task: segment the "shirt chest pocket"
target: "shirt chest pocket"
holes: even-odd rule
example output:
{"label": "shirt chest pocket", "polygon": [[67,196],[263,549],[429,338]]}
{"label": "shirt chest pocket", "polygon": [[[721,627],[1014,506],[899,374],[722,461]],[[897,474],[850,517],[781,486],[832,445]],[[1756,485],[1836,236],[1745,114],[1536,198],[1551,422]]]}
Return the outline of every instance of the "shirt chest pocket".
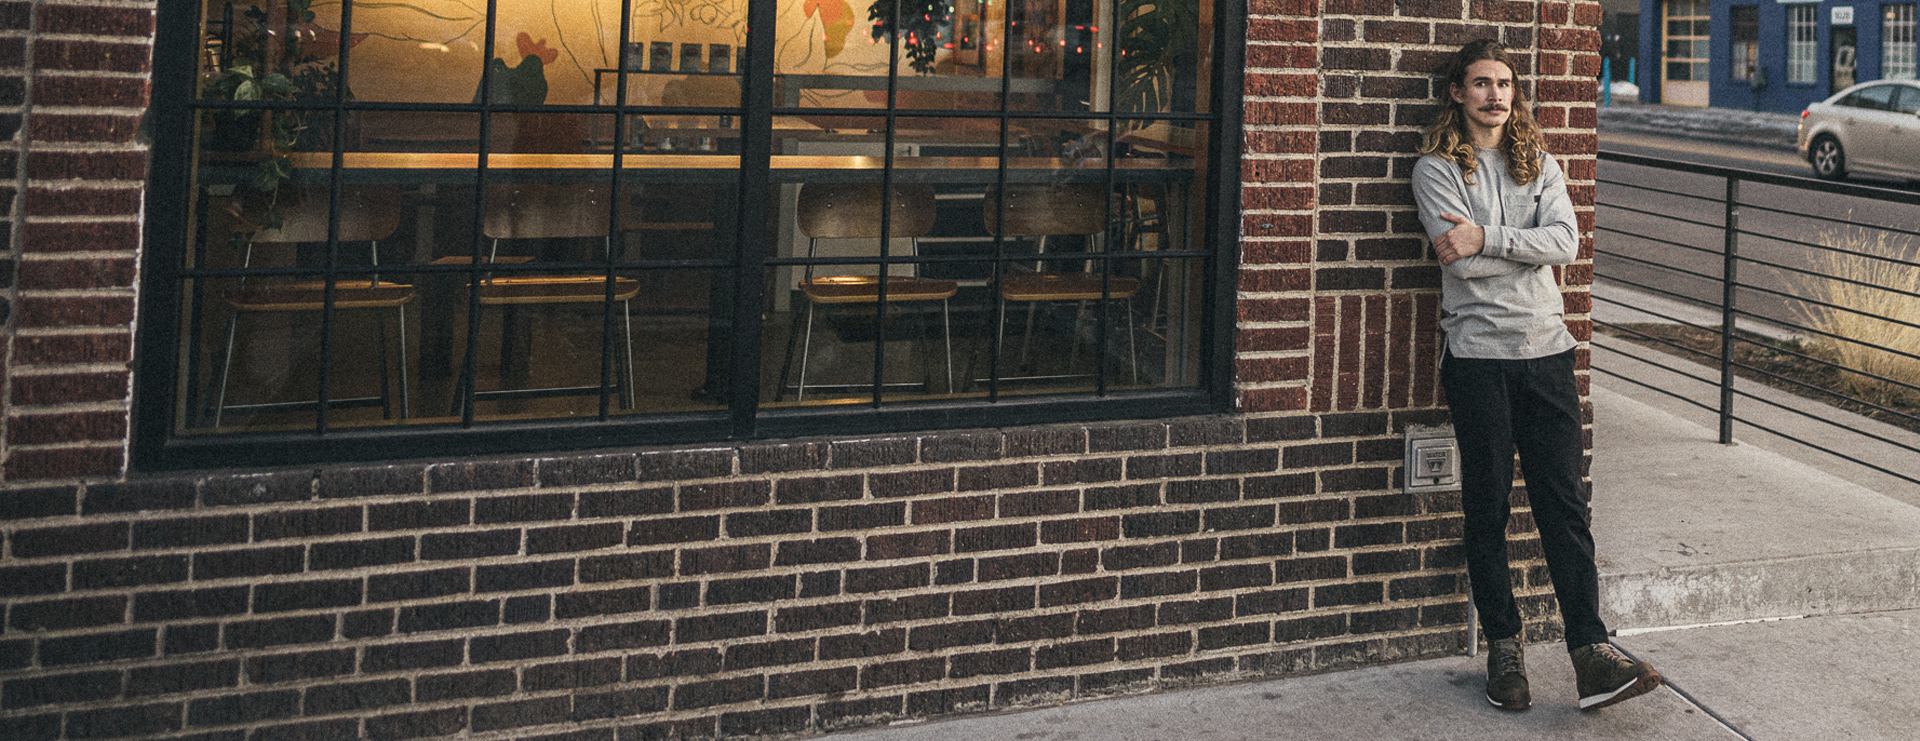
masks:
{"label": "shirt chest pocket", "polygon": [[1516,228],[1533,228],[1538,226],[1539,195],[1509,195],[1502,201],[1502,226]]}

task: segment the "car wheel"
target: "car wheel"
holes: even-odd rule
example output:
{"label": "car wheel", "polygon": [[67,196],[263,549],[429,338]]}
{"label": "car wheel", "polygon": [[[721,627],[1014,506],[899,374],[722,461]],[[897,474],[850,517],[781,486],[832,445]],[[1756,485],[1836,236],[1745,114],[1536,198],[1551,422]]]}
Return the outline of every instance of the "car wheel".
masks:
{"label": "car wheel", "polygon": [[1845,167],[1846,163],[1843,148],[1837,140],[1831,137],[1821,137],[1812,144],[1809,160],[1816,175],[1822,179],[1835,180],[1844,178],[1846,174]]}

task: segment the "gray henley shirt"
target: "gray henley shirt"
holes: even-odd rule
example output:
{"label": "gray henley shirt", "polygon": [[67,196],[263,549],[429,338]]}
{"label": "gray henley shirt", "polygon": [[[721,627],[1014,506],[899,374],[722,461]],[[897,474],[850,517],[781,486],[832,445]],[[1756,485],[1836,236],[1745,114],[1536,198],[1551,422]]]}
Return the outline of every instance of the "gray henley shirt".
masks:
{"label": "gray henley shirt", "polygon": [[1570,264],[1578,255],[1577,223],[1561,168],[1550,154],[1542,153],[1541,173],[1531,184],[1519,185],[1510,177],[1501,151],[1476,147],[1478,167],[1473,185],[1467,184],[1458,165],[1433,155],[1423,156],[1415,166],[1412,181],[1419,217],[1430,238],[1436,238],[1456,227],[1439,214],[1455,214],[1485,228],[1485,244],[1482,252],[1442,266],[1442,326],[1452,355],[1463,358],[1530,359],[1554,355],[1578,345],[1563,323],[1564,303],[1550,266]]}

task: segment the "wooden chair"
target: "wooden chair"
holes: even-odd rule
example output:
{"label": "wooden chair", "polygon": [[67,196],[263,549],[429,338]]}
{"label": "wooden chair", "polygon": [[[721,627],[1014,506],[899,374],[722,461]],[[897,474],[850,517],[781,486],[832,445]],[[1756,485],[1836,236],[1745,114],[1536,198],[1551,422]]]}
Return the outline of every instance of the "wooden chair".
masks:
{"label": "wooden chair", "polygon": [[[609,227],[609,187],[599,184],[520,183],[488,186],[482,233],[490,240],[490,250],[483,260],[490,265],[526,261],[522,258],[504,257],[499,254],[501,240],[522,239],[600,238],[603,250],[613,249]],[[507,312],[525,306],[604,304],[608,297],[608,277],[604,274],[522,274],[494,275],[491,271],[470,287],[477,291],[479,308],[500,307]],[[612,300],[620,303],[622,354],[615,366],[623,409],[636,406],[630,301],[641,291],[638,279],[616,276],[612,278]],[[600,385],[590,386],[473,391],[474,400],[600,394]],[[503,333],[501,349],[501,379],[504,386],[516,359],[512,332]],[[462,369],[455,391],[456,415],[464,401],[472,369]]]}
{"label": "wooden chair", "polygon": [[[1108,189],[1101,183],[1010,185],[1004,194],[997,186],[988,188],[983,204],[983,216],[990,235],[1036,239],[1036,253],[1045,255],[1048,236],[1078,235],[1091,237],[1106,233]],[[998,294],[1005,303],[1019,302],[1028,304],[1026,330],[1022,340],[1020,363],[1025,366],[1032,342],[1038,305],[1047,302],[1078,302],[1075,324],[1087,301],[1119,302],[1126,317],[1130,367],[1134,382],[1138,384],[1138,360],[1134,342],[1133,315],[1128,303],[1139,291],[1138,278],[1085,271],[1084,264],[1079,272],[1047,272],[1047,267],[1059,261],[1038,261],[1035,273],[1001,273]],[[1004,345],[1005,321],[996,330],[996,348]],[[1079,336],[1075,330],[1070,357],[1078,356]]]}
{"label": "wooden chair", "polygon": [[[277,313],[314,313],[324,311],[328,304],[328,282],[320,279],[264,277],[240,278],[235,288],[225,296],[229,309],[220,358],[215,371],[216,386],[212,425],[219,428],[228,409],[271,411],[317,408],[319,401],[228,404],[227,399],[239,320],[243,315]],[[256,247],[328,242],[331,195],[328,188],[285,186],[277,198],[278,227],[256,227],[248,235],[241,266],[254,267]],[[336,279],[332,284],[332,307],[334,311],[393,310],[396,314],[399,339],[399,403],[401,420],[410,417],[409,372],[407,367],[406,306],[415,298],[415,286],[384,281],[375,273],[366,278]],[[397,191],[390,187],[344,189],[337,210],[339,218],[335,236],[340,244],[368,242],[371,265],[379,266],[379,241],[394,233],[400,213]],[[377,347],[381,370],[380,397],[330,399],[328,406],[361,406],[379,403],[385,417],[392,417],[387,356],[385,316],[381,314]]]}
{"label": "wooden chair", "polygon": [[[808,258],[816,256],[818,239],[882,239],[882,186],[877,183],[852,184],[803,184],[798,197],[797,218],[800,231],[809,238]],[[808,265],[799,287],[807,306],[804,338],[800,337],[800,324],[795,322],[775,401],[783,397],[786,379],[791,369],[796,339],[800,347],[800,370],[795,398],[805,400],[815,312],[818,305],[875,304],[883,301],[881,275],[840,274],[816,277],[814,265]],[[941,301],[947,389],[953,389],[950,298],[957,293],[958,282],[892,274],[883,264],[875,273],[885,273],[885,303]],[[935,204],[932,188],[922,185],[895,185],[890,203],[889,236],[916,240],[930,231],[933,225]]]}

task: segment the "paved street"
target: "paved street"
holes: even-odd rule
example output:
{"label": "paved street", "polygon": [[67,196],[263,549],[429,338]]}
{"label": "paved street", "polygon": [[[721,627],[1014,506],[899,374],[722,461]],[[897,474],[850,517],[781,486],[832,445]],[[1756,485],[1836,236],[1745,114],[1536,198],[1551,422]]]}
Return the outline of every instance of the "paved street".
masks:
{"label": "paved street", "polygon": [[[1599,278],[1677,294],[1717,305],[1721,301],[1726,180],[1718,177],[1604,161],[1599,164],[1596,274]],[[1804,323],[1808,306],[1789,297],[1807,295],[1812,280],[1802,271],[1835,274],[1830,255],[1808,244],[1827,245],[1862,251],[1874,249],[1875,233],[1849,232],[1847,222],[1908,228],[1920,223],[1920,206],[1838,194],[1823,189],[1825,183],[1808,179],[1805,188],[1743,182],[1740,193],[1739,281],[1745,285],[1737,300],[1741,309],[1781,323]],[[1601,148],[1605,150],[1803,178],[1810,176],[1806,166],[1791,151],[1791,129],[1787,129],[1785,147],[1734,138],[1688,139],[1638,126],[1609,131],[1607,113],[1602,114]],[[1920,189],[1920,185],[1883,181],[1849,180],[1853,184]]]}

